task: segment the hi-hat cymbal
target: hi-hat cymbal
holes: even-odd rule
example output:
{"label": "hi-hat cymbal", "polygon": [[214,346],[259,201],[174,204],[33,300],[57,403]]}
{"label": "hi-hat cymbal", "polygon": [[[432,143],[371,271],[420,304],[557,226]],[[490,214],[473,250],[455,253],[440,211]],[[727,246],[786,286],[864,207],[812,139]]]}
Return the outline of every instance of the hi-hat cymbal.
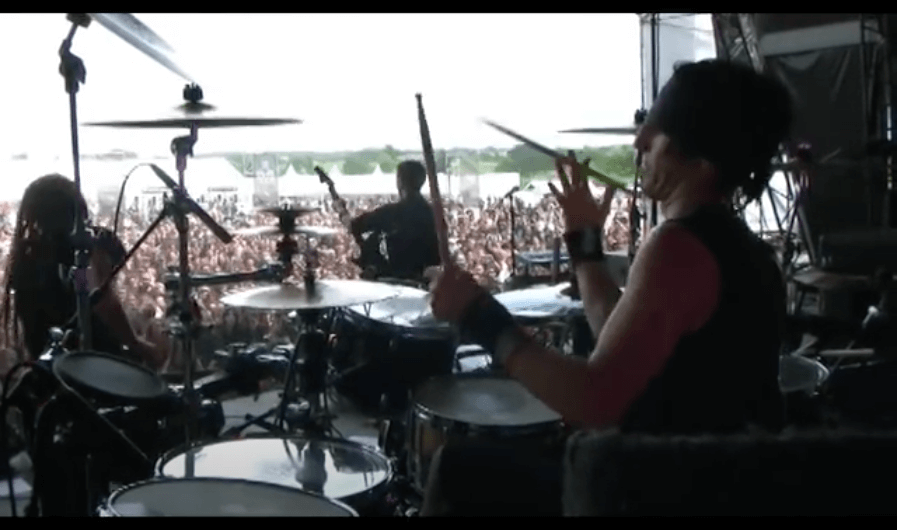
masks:
{"label": "hi-hat cymbal", "polygon": [[301,124],[302,120],[290,119],[264,118],[191,118],[170,118],[153,120],[95,122],[84,124],[90,126],[124,128],[167,129],[190,129],[194,124],[200,129],[257,126],[267,126],[297,124]]}
{"label": "hi-hat cymbal", "polygon": [[327,238],[336,236],[340,231],[331,228],[307,226],[297,226],[290,230],[285,234],[282,228],[274,226],[254,227],[235,231],[235,234],[241,236],[273,236],[277,237],[285,235],[302,235],[319,238]]}
{"label": "hi-hat cymbal", "polygon": [[619,127],[617,128],[595,128],[575,129],[558,131],[562,133],[581,133],[604,134],[633,135],[637,135],[637,127]]}
{"label": "hi-hat cymbal", "polygon": [[127,13],[90,13],[90,17],[104,27],[174,73],[189,81],[195,81],[192,76],[183,70],[174,60],[174,50],[160,37],[132,15]]}
{"label": "hi-hat cymbal", "polygon": [[315,283],[314,292],[309,292],[304,286],[288,283],[263,287],[226,296],[220,301],[227,306],[246,309],[270,311],[287,311],[318,310],[359,305],[377,302],[397,296],[402,292],[400,288],[381,283],[356,280],[320,280]]}
{"label": "hi-hat cymbal", "polygon": [[314,213],[320,212],[320,208],[310,208],[290,206],[283,206],[279,207],[274,207],[260,208],[256,210],[258,212],[272,215],[279,218],[284,217],[288,217],[297,218],[297,217]]}

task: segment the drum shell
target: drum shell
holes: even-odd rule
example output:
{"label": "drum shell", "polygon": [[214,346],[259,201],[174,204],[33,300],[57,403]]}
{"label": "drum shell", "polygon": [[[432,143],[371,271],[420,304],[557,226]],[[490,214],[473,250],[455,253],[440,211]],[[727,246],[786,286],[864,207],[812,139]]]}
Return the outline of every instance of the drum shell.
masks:
{"label": "drum shell", "polygon": [[452,374],[454,366],[457,339],[451,329],[435,328],[414,328],[390,324],[368,318],[350,309],[341,311],[334,319],[332,330],[335,336],[332,359],[333,366],[339,371],[352,370],[337,383],[337,388],[341,394],[353,400],[363,409],[377,409],[380,405],[381,397],[387,395],[395,408],[406,410],[408,393],[419,384],[434,376]]}
{"label": "drum shell", "polygon": [[[423,494],[426,486],[431,464],[436,451],[444,445],[480,440],[491,442],[507,443],[515,448],[531,449],[536,452],[554,453],[565,444],[567,432],[562,420],[517,426],[476,425],[447,418],[415,401],[410,408],[406,425],[407,430],[405,464],[413,487],[419,494]],[[464,374],[460,378],[502,379],[492,374]]]}
{"label": "drum shell", "polygon": [[[353,448],[368,455],[376,455],[380,457],[386,469],[385,479],[363,491],[347,495],[328,497],[350,507],[358,513],[365,516],[380,515],[393,481],[393,469],[389,459],[374,449],[349,441],[333,439],[315,440]],[[304,491],[299,485],[287,485],[272,479],[275,475],[250,477],[240,476],[227,476],[227,471],[220,475],[204,477],[207,478],[229,479],[263,483]],[[184,455],[187,447],[182,445],[178,448],[166,452],[158,462],[156,466],[156,476],[161,479],[177,479],[177,477],[167,475],[164,470],[175,458]],[[211,446],[221,443],[237,443],[241,440],[281,440],[285,438],[274,435],[261,434],[257,435],[248,435],[239,440],[218,440],[194,443],[190,446],[194,449]],[[290,439],[299,440],[306,440],[300,436],[291,436]]]}

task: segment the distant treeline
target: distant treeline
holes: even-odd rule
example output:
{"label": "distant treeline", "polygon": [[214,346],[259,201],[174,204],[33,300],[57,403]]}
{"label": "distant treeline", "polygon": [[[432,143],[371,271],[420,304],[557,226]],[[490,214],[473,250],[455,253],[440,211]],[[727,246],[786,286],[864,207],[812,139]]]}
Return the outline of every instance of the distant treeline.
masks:
{"label": "distant treeline", "polygon": [[[388,145],[383,148],[348,152],[326,153],[287,153],[229,154],[227,158],[241,174],[253,174],[263,163],[281,177],[291,165],[296,173],[311,175],[316,164],[328,171],[335,165],[344,175],[364,175],[372,173],[377,166],[385,173],[393,173],[400,162],[407,159],[421,159],[420,151],[402,152]],[[524,145],[519,145],[511,149],[496,149],[498,148],[437,150],[435,154],[437,173],[480,174],[503,172],[519,173],[524,182],[549,176],[554,173],[554,163],[552,159]],[[635,178],[634,153],[632,145],[615,145],[617,146],[574,148],[579,159],[592,158],[591,166],[616,179],[629,182]],[[558,147],[558,151],[567,152],[571,147]]]}

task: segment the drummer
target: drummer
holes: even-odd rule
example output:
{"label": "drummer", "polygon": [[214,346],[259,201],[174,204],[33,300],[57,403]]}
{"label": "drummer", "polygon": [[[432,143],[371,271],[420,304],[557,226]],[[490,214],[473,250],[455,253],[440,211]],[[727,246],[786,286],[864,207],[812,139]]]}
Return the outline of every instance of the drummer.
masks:
{"label": "drummer", "polygon": [[[782,276],[772,251],[753,234],[733,210],[736,191],[752,201],[760,197],[770,179],[770,162],[790,130],[792,109],[786,88],[745,66],[713,60],[680,66],[664,88],[633,144],[640,154],[645,194],[660,203],[665,222],[654,230],[635,258],[625,292],[613,283],[603,258],[601,237],[613,194],[611,189],[597,202],[573,158],[557,164],[562,190],[551,187],[565,215],[567,247],[573,261],[587,317],[599,343],[589,359],[566,357],[538,346],[519,331],[508,311],[476,284],[469,274],[451,266],[433,282],[432,305],[435,317],[457,323],[491,353],[495,361],[570,424],[597,429],[617,428],[623,432],[661,435],[741,432],[753,424],[775,431],[781,428],[783,411],[777,378],[785,295]],[[431,469],[424,514],[561,515],[561,454],[545,460],[506,447],[445,447],[438,454]]]}
{"label": "drummer", "polygon": [[[71,240],[77,209],[86,216],[88,210],[73,181],[56,174],[39,178],[28,186],[22,198],[11,249],[6,268],[6,283],[0,308],[0,322],[11,346],[25,352],[30,360],[38,358],[48,346],[50,328],[64,328],[76,312],[77,305],[75,288],[68,275],[74,263],[74,251]],[[110,289],[94,307],[91,328],[93,349],[102,353],[123,354],[126,347],[133,356],[154,368],[161,368],[167,359],[165,349],[137,336],[114,289]],[[89,288],[93,290],[101,285],[114,268],[114,259],[122,259],[125,253],[122,245],[115,235],[105,229],[92,229],[97,236],[88,271]],[[77,348],[77,333],[72,333],[73,343],[66,345],[71,348]]]}
{"label": "drummer", "polygon": [[378,239],[380,234],[386,236],[388,270],[378,271],[378,276],[418,282],[423,282],[425,269],[439,264],[438,243],[432,210],[430,205],[421,193],[421,189],[426,180],[426,170],[420,162],[409,160],[399,164],[397,170],[397,186],[400,198],[399,202],[386,205],[361,215],[352,220],[350,226],[352,233],[356,240],[360,241],[363,234],[370,233]]}

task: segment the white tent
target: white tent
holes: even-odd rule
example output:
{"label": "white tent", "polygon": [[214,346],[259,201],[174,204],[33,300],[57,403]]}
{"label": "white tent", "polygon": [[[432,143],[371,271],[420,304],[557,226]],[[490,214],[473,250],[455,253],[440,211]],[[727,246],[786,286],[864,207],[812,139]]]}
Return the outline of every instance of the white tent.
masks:
{"label": "white tent", "polygon": [[382,170],[379,164],[377,164],[374,169],[372,173],[372,175],[378,176],[383,174]]}
{"label": "white tent", "polygon": [[321,182],[317,175],[300,174],[295,172],[288,172],[288,174],[281,177],[278,186],[280,196],[285,198],[294,197],[316,197],[321,198],[329,194],[327,186]]}
{"label": "white tent", "polygon": [[[231,197],[236,196],[239,203],[251,205],[254,189],[252,179],[245,177],[224,158],[201,158],[188,160],[185,175],[185,186],[189,195],[194,198],[221,196]],[[144,166],[135,170],[128,181],[126,192],[127,204],[131,204],[136,197],[145,202],[153,197],[160,197],[169,190],[168,188],[152,169]],[[153,162],[174,181],[179,182],[174,160],[159,161]]]}
{"label": "white tent", "polygon": [[520,185],[520,177],[519,173],[490,173],[478,175],[478,194],[480,199],[502,197],[514,187]]}

